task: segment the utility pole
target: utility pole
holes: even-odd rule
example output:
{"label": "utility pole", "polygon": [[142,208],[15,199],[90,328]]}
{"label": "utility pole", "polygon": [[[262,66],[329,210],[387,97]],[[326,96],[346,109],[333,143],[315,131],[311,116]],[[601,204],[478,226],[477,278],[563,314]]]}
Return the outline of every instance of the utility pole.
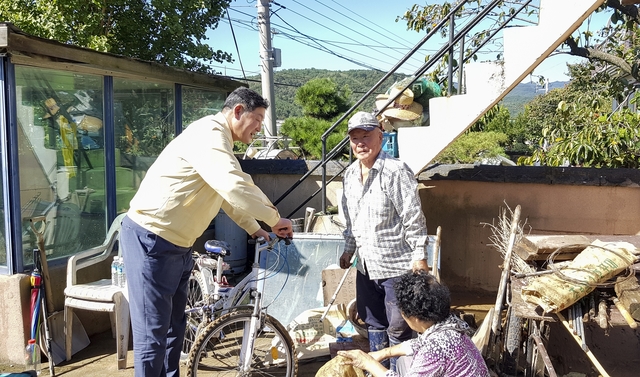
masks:
{"label": "utility pole", "polygon": [[260,46],[261,68],[262,96],[269,101],[270,105],[266,112],[264,121],[266,138],[270,143],[275,140],[277,133],[275,109],[275,99],[273,79],[273,51],[271,43],[270,14],[270,8],[269,4],[270,0],[258,0],[258,19]]}

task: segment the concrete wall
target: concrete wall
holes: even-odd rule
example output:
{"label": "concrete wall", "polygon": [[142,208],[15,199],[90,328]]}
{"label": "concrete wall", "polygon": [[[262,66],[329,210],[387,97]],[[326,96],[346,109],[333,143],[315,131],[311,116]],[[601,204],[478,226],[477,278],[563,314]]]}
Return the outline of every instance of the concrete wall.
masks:
{"label": "concrete wall", "polygon": [[0,276],[0,360],[7,360],[13,362],[23,362],[24,358],[24,348],[27,342],[24,338],[24,334],[29,334],[30,318],[30,300],[30,282],[27,275],[20,274],[9,276]]}
{"label": "concrete wall", "polygon": [[[531,234],[560,234],[573,233],[627,235],[640,233],[640,170],[520,168],[457,166],[434,168],[420,175],[420,195],[430,234],[434,234],[437,226],[442,226],[441,268],[443,281],[451,287],[492,292],[497,291],[502,260],[499,252],[490,246],[491,227],[485,226],[497,220],[501,209],[507,205],[513,209],[519,204],[522,209],[521,220],[531,227]],[[22,362],[22,344],[26,344],[29,324],[29,283],[27,275],[0,276],[0,290],[2,297],[0,304],[0,361]],[[255,181],[272,200],[277,199],[310,168],[305,163],[276,161],[271,163],[259,162],[254,166],[243,161],[243,168],[253,176]],[[304,200],[321,187],[320,170],[278,205],[282,215],[286,216]],[[107,313],[76,311],[89,336],[109,330],[110,326]],[[54,283],[54,299],[56,310],[63,310],[66,265],[49,269]],[[109,264],[87,267],[80,279],[93,280],[109,277]],[[342,187],[339,179],[328,188],[328,205],[337,205],[336,189]],[[292,217],[302,217],[306,206],[311,206],[321,211],[319,196],[301,208]],[[329,168],[328,178],[332,177],[339,165]]]}
{"label": "concrete wall", "polygon": [[430,187],[419,190],[430,233],[439,225],[442,229],[441,260],[443,281],[449,285],[497,292],[501,271],[499,266],[502,262],[501,254],[490,245],[491,227],[484,225],[497,223],[501,208],[521,206],[521,224],[525,224],[524,231],[533,234],[594,234],[631,235],[640,233],[640,189],[636,187],[606,187],[505,183],[447,181],[428,181]]}

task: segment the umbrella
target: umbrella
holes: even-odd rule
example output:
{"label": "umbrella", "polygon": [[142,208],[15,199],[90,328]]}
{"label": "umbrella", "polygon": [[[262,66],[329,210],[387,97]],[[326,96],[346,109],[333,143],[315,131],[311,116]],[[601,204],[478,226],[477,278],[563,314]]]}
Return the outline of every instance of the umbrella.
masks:
{"label": "umbrella", "polygon": [[30,280],[31,284],[31,334],[30,332],[31,339],[38,339],[38,331],[40,319],[41,306],[41,277],[40,272],[35,267],[31,274]]}

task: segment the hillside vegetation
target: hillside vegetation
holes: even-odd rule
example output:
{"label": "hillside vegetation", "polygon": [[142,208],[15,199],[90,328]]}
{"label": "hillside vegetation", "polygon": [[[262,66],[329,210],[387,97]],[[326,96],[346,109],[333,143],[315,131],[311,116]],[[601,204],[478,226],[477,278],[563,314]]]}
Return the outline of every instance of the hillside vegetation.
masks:
{"label": "hillside vegetation", "polygon": [[[358,100],[384,76],[385,72],[370,70],[358,70],[336,71],[311,68],[313,69],[290,69],[274,72],[276,119],[283,120],[292,117],[302,116],[302,111],[300,105],[295,103],[295,94],[298,88],[314,78],[328,78],[335,82],[338,87],[347,86],[351,92],[351,106]],[[503,99],[502,103],[509,111],[512,118],[524,111],[524,105],[530,101],[536,96],[545,93],[538,85],[537,92],[535,82],[520,84],[515,88]],[[373,110],[375,95],[383,93],[395,82],[408,76],[401,74],[395,74],[384,82],[379,89],[360,106],[360,110]],[[261,76],[250,76],[249,87],[261,93]],[[549,90],[566,86],[566,82],[553,82],[549,84]]]}
{"label": "hillside vegetation", "polygon": [[[508,94],[505,97],[500,103],[508,109],[512,118],[514,118],[520,113],[524,112],[524,105],[528,103],[536,97],[536,96],[545,94],[545,89],[535,82],[528,83],[522,83],[518,85]],[[550,82],[548,90],[550,91],[554,89],[561,88],[565,86],[568,82],[561,82],[557,81],[555,82]]]}
{"label": "hillside vegetation", "polygon": [[[355,103],[384,76],[385,72],[370,70],[359,70],[337,71],[318,69],[290,69],[274,72],[276,119],[283,120],[292,117],[302,116],[302,110],[300,105],[294,102],[297,89],[313,78],[329,78],[341,88],[346,85],[351,93],[351,106]],[[384,93],[394,82],[406,77],[406,75],[394,74],[381,85],[379,89],[360,106],[361,110],[370,111],[374,109],[375,94]],[[255,81],[249,81],[249,87],[261,93],[260,76],[253,76],[247,78]]]}

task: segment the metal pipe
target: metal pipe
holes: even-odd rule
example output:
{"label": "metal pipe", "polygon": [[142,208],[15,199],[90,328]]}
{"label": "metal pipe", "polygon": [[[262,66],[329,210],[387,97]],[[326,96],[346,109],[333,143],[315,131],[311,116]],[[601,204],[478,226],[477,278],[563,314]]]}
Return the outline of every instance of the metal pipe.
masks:
{"label": "metal pipe", "polygon": [[453,59],[454,49],[453,36],[455,32],[455,15],[450,13],[449,31],[449,35],[448,66],[448,70],[447,81],[448,79],[447,92],[450,97],[453,92],[452,87],[453,89],[453,73],[454,57]]}
{"label": "metal pipe", "polygon": [[464,56],[464,52],[465,38],[464,34],[462,38],[460,41],[459,57],[458,80],[458,88],[457,93],[459,94],[463,94],[466,92],[464,88],[463,81],[463,76],[464,70],[463,71]]}

